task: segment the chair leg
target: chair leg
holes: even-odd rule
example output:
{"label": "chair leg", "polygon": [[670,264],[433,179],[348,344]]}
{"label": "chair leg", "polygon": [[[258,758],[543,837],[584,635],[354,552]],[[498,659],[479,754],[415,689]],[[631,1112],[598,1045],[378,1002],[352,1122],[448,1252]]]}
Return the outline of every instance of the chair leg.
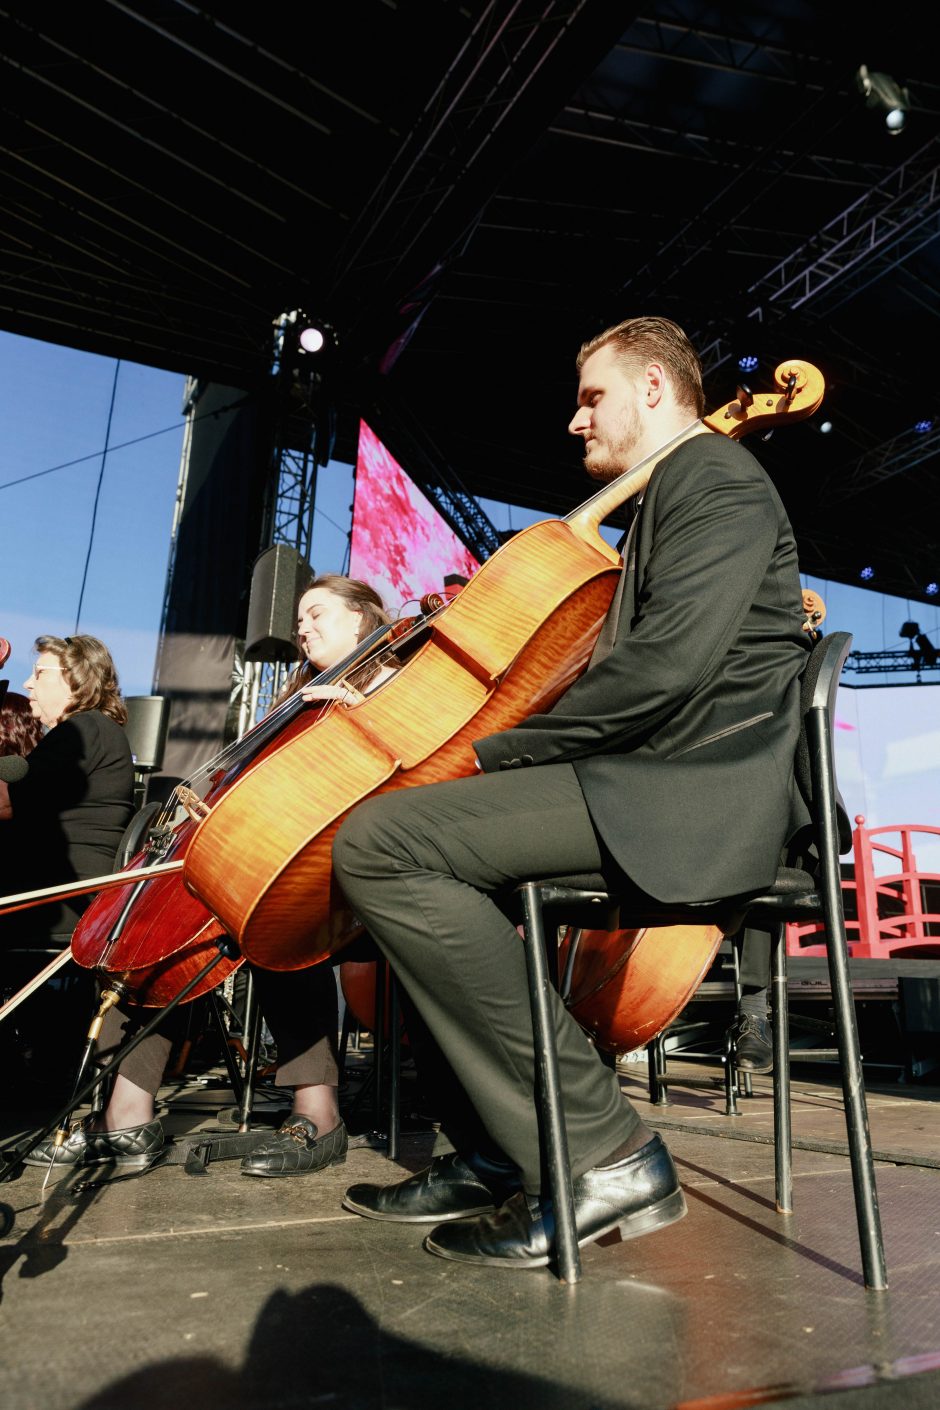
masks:
{"label": "chair leg", "polygon": [[883,1291],[888,1285],[854,1003],[849,976],[847,941],[841,887],[832,741],[825,710],[814,708],[808,711],[807,732],[811,754],[816,756],[815,776],[819,781],[819,846],[822,876],[821,892],[826,928],[826,946],[837,1038],[860,1244],[865,1284],[870,1288]]}
{"label": "chair leg", "polygon": [[582,1276],[574,1213],[573,1194],[554,1031],[548,995],[548,971],[541,903],[537,883],[528,883],[521,888],[524,920],[523,932],[527,969],[542,1130],[556,1232],[556,1255],[560,1278],[567,1283],[575,1283]]}
{"label": "chair leg", "polygon": [[648,1045],[648,1082],[651,1105],[663,1107],[671,1105],[666,1082],[666,1060],[665,1039],[667,1030],[663,1030]]}
{"label": "chair leg", "polygon": [[382,956],[376,960],[375,986],[375,1001],[373,1035],[373,1102],[375,1131],[379,1132],[382,1124],[385,1074],[386,998],[389,972],[387,962]]}
{"label": "chair leg", "polygon": [[789,1043],[788,993],[786,959],[785,924],[778,923],[772,935],[771,958],[773,1069],[774,1146],[775,1152],[775,1197],[777,1212],[787,1214],[792,1213],[792,1142]]}
{"label": "chair leg", "polygon": [[246,1052],[244,1077],[239,1105],[239,1133],[249,1132],[254,1097],[261,1037],[262,1017],[252,973],[248,968],[243,1024],[246,1042],[244,1047]]}
{"label": "chair leg", "polygon": [[400,1143],[401,1041],[401,1028],[399,1015],[398,980],[390,965],[387,970],[387,982],[389,1017],[389,1058],[387,1158],[394,1161],[398,1160]]}
{"label": "chair leg", "polygon": [[[738,943],[738,936],[731,941],[731,947],[733,978],[735,993],[735,1013],[737,1017],[743,992],[740,977],[740,961]],[[753,1087],[750,1071],[740,1072],[735,1065],[734,1077],[735,1091],[740,1093],[749,1098],[753,1096]],[[736,1057],[736,1050],[732,1044],[731,1057],[733,1062]]]}
{"label": "chair leg", "polygon": [[[218,995],[216,990],[211,990],[208,996],[210,1014],[218,1032],[224,1062],[236,1102],[240,1108],[243,1100],[244,1090],[244,1081],[233,1054]],[[249,986],[252,979],[249,974]]]}

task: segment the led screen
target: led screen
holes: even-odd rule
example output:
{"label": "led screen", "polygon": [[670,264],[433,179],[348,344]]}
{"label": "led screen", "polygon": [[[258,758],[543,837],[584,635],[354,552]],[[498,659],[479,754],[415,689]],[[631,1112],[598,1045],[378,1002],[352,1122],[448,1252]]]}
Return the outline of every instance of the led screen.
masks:
{"label": "led screen", "polygon": [[469,580],[480,564],[365,422],[360,423],[350,556],[350,575],[369,583],[379,593],[392,615],[409,615],[416,600],[426,593],[443,590],[446,576],[454,574]]}

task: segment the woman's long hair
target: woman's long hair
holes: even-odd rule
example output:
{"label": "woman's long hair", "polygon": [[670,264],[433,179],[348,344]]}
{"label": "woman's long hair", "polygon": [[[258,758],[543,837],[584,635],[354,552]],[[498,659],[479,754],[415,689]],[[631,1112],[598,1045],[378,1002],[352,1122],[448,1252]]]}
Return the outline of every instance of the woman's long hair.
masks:
{"label": "woman's long hair", "polygon": [[[365,582],[338,574],[322,574],[313,579],[303,588],[300,599],[313,589],[323,589],[342,599],[349,610],[362,612],[358,640],[363,640],[380,626],[391,624],[392,619],[377,592]],[[273,705],[278,705],[298,692],[322,673],[310,660],[304,659],[291,673]],[[396,668],[398,664],[389,652],[377,656],[347,675],[350,685],[364,692],[384,665]]]}
{"label": "woman's long hair", "polygon": [[115,666],[108,648],[99,639],[86,635],[72,637],[41,636],[36,639],[35,648],[38,653],[47,652],[55,657],[71,690],[71,699],[63,712],[63,718],[86,710],[97,710],[122,725],[126,724],[127,712],[120,690]]}

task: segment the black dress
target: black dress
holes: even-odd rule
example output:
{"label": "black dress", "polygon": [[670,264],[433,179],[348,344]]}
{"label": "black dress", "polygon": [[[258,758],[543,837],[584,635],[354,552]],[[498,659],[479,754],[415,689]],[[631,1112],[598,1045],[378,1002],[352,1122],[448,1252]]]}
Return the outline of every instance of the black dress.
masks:
{"label": "black dress", "polygon": [[[28,775],[9,787],[13,818],[0,823],[0,894],[16,893],[113,872],[118,844],[133,813],[134,774],[132,757],[124,728],[97,710],[72,714],[50,730],[28,756]],[[90,894],[0,918],[0,944],[65,945],[80,915],[92,900]]]}

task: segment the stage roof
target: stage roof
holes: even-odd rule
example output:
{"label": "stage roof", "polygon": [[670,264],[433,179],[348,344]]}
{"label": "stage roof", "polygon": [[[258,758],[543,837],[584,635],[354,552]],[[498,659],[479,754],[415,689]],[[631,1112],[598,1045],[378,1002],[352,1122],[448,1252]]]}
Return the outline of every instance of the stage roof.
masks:
{"label": "stage roof", "polygon": [[[753,443],[792,512],[806,572],[851,582],[870,564],[869,586],[930,602],[924,588],[940,577],[935,480],[940,416],[932,355],[940,308],[940,78],[914,6],[897,25],[876,8],[762,0],[720,6],[684,0],[638,6],[599,0],[353,0],[336,5],[125,0],[10,0],[2,16],[3,110],[0,326],[5,330],[255,390],[267,380],[274,318],[297,307],[329,320],[340,340],[326,392],[340,405],[340,446],[357,413],[377,403],[395,453],[419,452],[466,492],[562,513],[588,494],[575,442],[565,433],[575,391],[574,355],[581,340],[623,316],[659,312],[680,321],[703,352],[710,409],[734,397],[741,352],[760,359],[748,384],[769,389],[774,367],[793,356],[817,363],[828,380],[824,417]],[[895,136],[859,84],[860,65],[907,90],[906,124]]]}

